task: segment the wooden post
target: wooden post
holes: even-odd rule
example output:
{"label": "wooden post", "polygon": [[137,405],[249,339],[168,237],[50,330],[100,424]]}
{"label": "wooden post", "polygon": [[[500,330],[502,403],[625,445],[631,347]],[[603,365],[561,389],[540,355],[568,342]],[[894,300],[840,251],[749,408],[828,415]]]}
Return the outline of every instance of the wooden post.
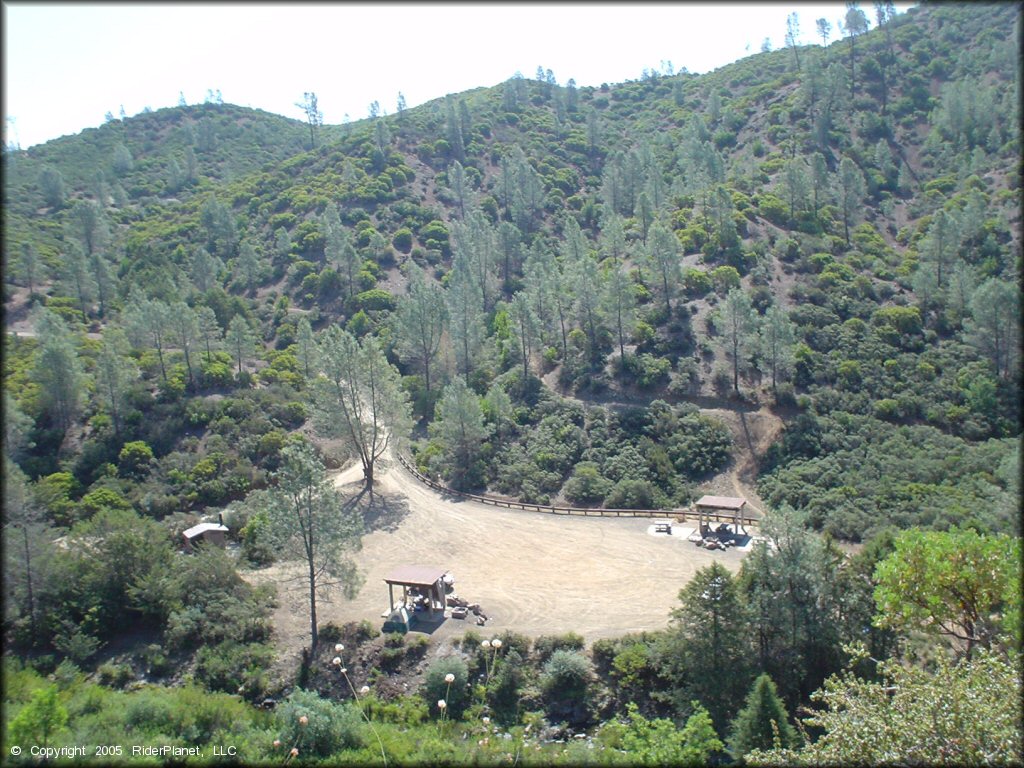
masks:
{"label": "wooden post", "polygon": [[389,620],[394,608],[393,589],[393,585],[389,583],[388,586],[389,592],[389,596],[388,617]]}

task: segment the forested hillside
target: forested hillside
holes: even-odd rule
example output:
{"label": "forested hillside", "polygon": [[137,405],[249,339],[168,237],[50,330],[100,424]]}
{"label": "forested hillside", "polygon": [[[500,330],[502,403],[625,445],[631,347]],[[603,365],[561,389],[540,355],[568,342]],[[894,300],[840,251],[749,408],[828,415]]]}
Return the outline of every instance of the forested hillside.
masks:
{"label": "forested hillside", "polygon": [[[684,508],[739,462],[736,425],[759,412],[782,422],[779,437],[749,468],[774,547],[754,550],[737,573],[700,571],[668,629],[596,644],[587,657],[573,638],[508,638],[490,654],[468,638],[456,674],[467,700],[447,713],[432,702],[457,699],[439,666],[422,699],[382,695],[360,710],[357,691],[316,677],[330,650],[313,653],[286,708],[270,716],[239,705],[235,721],[162,731],[150,713],[129,724],[140,737],[214,742],[218,729],[243,731],[262,760],[294,712],[316,713],[318,750],[356,760],[468,760],[446,738],[485,711],[531,750],[529,722],[601,730],[588,749],[657,764],[774,746],[754,729],[756,707],[802,708],[825,682],[863,708],[885,683],[969,692],[985,678],[1019,684],[1020,268],[1021,264],[1020,13],[1015,4],[926,4],[897,16],[881,2],[872,23],[851,5],[842,38],[760,53],[705,75],[653,73],[627,83],[581,88],[546,71],[342,126],[326,126],[307,93],[305,122],[214,101],[109,120],[102,127],[4,156],[4,463],[6,698],[11,713],[62,710],[74,734],[92,733],[94,713],[134,695],[138,711],[177,708],[221,690],[255,701],[283,690],[270,676],[272,596],[239,578],[235,561],[214,551],[184,559],[175,552],[183,530],[221,512],[246,564],[264,564],[282,555],[281,511],[300,489],[325,495],[316,478],[352,459],[361,464],[372,499],[374,472],[395,448],[450,487],[534,502],[615,508]],[[990,580],[972,584],[972,616],[937,617],[937,601],[893,585],[956,578],[924,571],[945,556],[961,564],[995,558]],[[768,762],[886,760],[843,751],[826,737],[848,726],[818,702],[811,731],[782,728]],[[997,761],[1020,759],[1020,732],[998,698],[970,714],[998,731]],[[333,541],[354,549],[371,523],[357,515],[332,528]],[[698,671],[709,655],[735,667],[731,687]],[[127,664],[96,662],[123,641],[143,649]],[[536,761],[597,758],[537,743]],[[114,693],[138,676],[182,689]],[[43,677],[54,671],[61,704],[47,704]],[[343,559],[329,563],[353,589],[359,581]],[[726,623],[710,648],[703,631],[714,616]],[[478,759],[501,759],[480,731]],[[940,759],[973,760],[973,745]],[[870,662],[848,644],[867,643]]]}

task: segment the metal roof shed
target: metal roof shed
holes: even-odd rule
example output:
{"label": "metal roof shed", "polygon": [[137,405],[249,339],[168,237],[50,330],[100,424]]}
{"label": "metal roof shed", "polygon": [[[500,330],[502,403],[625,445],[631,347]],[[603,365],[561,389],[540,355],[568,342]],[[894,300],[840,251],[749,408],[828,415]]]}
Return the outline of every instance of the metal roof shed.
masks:
{"label": "metal roof shed", "polygon": [[188,529],[183,532],[186,550],[191,550],[195,544],[202,542],[209,542],[221,547],[225,546],[226,540],[226,533],[230,530],[221,523],[207,523],[201,523]]}

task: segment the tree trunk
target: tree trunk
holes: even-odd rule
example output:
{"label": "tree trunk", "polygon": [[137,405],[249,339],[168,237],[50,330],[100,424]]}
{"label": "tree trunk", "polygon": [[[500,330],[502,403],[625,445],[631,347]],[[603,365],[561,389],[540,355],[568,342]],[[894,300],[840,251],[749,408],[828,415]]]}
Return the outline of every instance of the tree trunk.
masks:
{"label": "tree trunk", "polygon": [[374,462],[370,460],[368,461],[364,461],[364,467],[363,469],[365,486],[370,496],[371,502],[373,498],[374,470]]}
{"label": "tree trunk", "polygon": [[25,555],[26,585],[29,608],[30,629],[34,637],[36,633],[36,615],[32,576],[30,549],[27,526],[22,526]]}
{"label": "tree trunk", "polygon": [[314,564],[312,556],[308,560],[309,574],[310,606],[311,636],[311,658],[315,653],[318,642],[318,634],[316,604],[316,577]]}
{"label": "tree trunk", "polygon": [[183,344],[183,350],[188,373],[189,383],[190,385],[194,386],[194,381],[193,370],[190,362],[190,358],[187,346]]}
{"label": "tree trunk", "polygon": [[623,363],[625,363],[624,342],[624,332],[622,318],[622,312],[621,299],[617,304],[617,323],[618,337],[620,352],[620,358]]}
{"label": "tree trunk", "polygon": [[162,351],[162,346],[158,340],[155,346],[158,354],[158,358],[160,363],[160,367],[163,380],[165,384],[167,382],[167,378],[163,356]]}
{"label": "tree trunk", "polygon": [[734,330],[733,343],[733,360],[734,376],[733,374],[734,391],[738,393],[738,365],[739,361],[738,354],[739,339],[737,330]]}

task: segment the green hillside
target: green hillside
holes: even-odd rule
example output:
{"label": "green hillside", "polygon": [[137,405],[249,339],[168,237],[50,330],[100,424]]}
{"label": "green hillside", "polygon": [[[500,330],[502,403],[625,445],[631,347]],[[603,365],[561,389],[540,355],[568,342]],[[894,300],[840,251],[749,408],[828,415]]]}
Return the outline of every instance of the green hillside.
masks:
{"label": "green hillside", "polygon": [[[758,672],[770,673],[790,714],[850,658],[845,643],[865,641],[876,658],[928,653],[921,628],[873,622],[876,568],[906,536],[976,534],[1019,550],[1021,175],[1020,9],[1014,4],[925,4],[844,39],[754,55],[705,75],[647,73],[638,81],[581,88],[542,72],[342,126],[315,125],[229,104],[209,103],[141,114],[4,156],[4,379],[5,521],[25,550],[5,560],[7,660],[30,659],[45,674],[63,659],[86,670],[128,629],[148,634],[160,682],[181,683],[167,668],[183,663],[196,685],[257,699],[280,690],[267,674],[273,652],[267,596],[238,577],[234,564],[210,555],[169,576],[181,531],[222,511],[250,564],[274,560],[273,501],[306,442],[328,468],[361,461],[371,491],[374,467],[394,445],[451,488],[540,504],[678,510],[705,493],[745,490],[766,514],[765,528],[797,547],[788,566],[766,550],[747,559],[729,588],[750,623],[735,630],[736,643],[755,646],[733,692],[716,692],[693,676],[696,640],[678,628],[592,648],[595,693],[583,711],[556,706],[544,690],[578,662],[524,649],[523,705],[486,700],[519,728],[530,710],[586,728],[640,706],[626,732],[605,734],[608,752],[667,717],[680,726],[706,710],[724,742]],[[754,603],[771,593],[803,612],[789,639]],[[387,749],[410,760],[462,760],[452,752],[405,753],[397,725]],[[410,709],[380,715],[381,721],[425,728]],[[807,568],[800,594],[781,587],[788,568]],[[42,683],[19,671],[19,705]],[[68,672],[65,707],[87,695]],[[356,762],[378,760],[377,741],[366,740]],[[187,588],[192,578],[214,585],[202,599]],[[1011,611],[1005,594],[984,621]],[[1002,648],[994,628],[982,645]]]}

